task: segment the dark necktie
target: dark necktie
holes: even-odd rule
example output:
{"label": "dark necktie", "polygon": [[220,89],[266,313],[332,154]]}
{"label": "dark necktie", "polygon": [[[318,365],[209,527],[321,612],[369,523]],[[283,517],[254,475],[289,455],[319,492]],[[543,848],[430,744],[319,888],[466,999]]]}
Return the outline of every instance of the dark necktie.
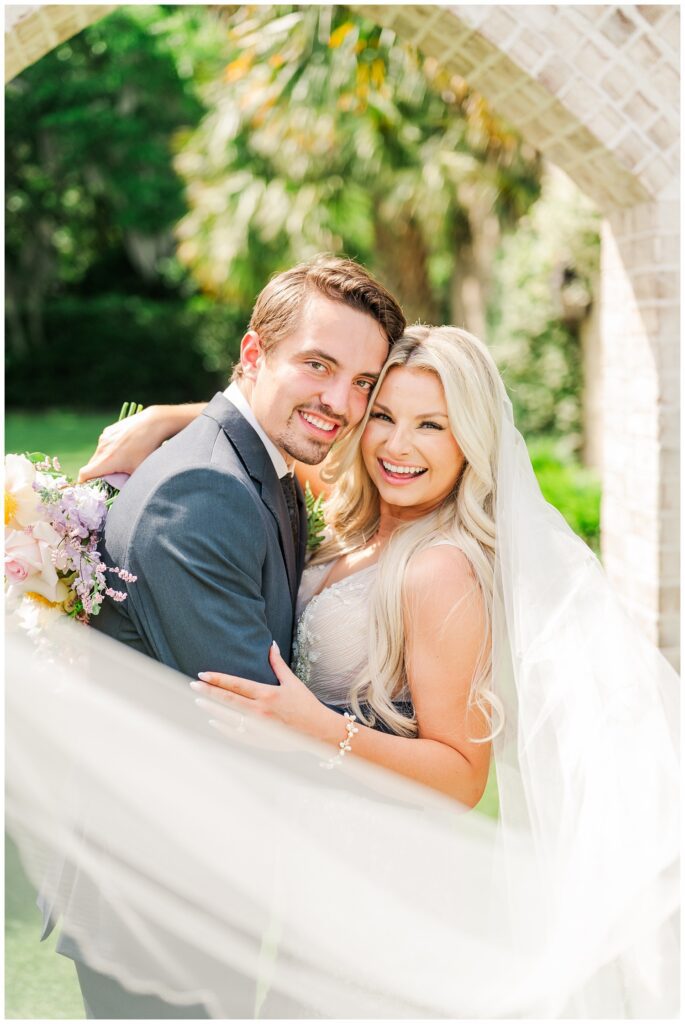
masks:
{"label": "dark necktie", "polygon": [[296,557],[299,550],[299,536],[300,518],[297,497],[295,480],[292,474],[288,473],[280,479],[281,485],[286,502],[290,521]]}

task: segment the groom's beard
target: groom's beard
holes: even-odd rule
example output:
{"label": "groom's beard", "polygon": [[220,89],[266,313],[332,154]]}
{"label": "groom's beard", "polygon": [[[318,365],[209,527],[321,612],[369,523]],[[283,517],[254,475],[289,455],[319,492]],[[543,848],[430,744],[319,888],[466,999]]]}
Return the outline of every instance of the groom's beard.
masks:
{"label": "groom's beard", "polygon": [[334,437],[331,441],[319,440],[314,437],[305,436],[304,432],[306,428],[300,424],[299,415],[299,410],[294,410],[281,434],[274,438],[276,445],[294,459],[304,464],[311,465],[317,465],[324,461],[334,443],[346,434],[348,426],[348,420],[335,414],[327,407],[323,406],[315,409],[308,406],[302,410],[313,415],[320,415],[339,424],[341,429],[334,431]]}

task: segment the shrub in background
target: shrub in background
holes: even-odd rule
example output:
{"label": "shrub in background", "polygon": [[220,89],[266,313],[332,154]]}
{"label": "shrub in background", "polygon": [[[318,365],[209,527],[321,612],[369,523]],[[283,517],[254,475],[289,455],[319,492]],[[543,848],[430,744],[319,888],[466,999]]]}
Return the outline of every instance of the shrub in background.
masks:
{"label": "shrub in background", "polygon": [[592,290],[599,263],[599,217],[593,205],[559,169],[549,166],[544,176],[541,196],[499,247],[493,274],[493,292],[490,303],[488,339],[512,400],[518,427],[527,438],[543,435],[565,438],[566,451],[578,453],[582,444],[581,418],[583,389],[583,369],[579,327],[592,302]]}
{"label": "shrub in background", "polygon": [[121,387],[125,387],[126,395],[146,405],[151,403],[201,400],[226,387],[232,363],[238,356],[240,340],[246,325],[243,316],[218,303],[199,297],[183,301],[161,301],[129,295],[105,294],[91,298],[67,297],[48,302],[45,309],[46,341],[38,352],[7,352],[6,403],[13,408],[67,407],[85,409],[108,408],[122,401]]}
{"label": "shrub in background", "polygon": [[563,448],[552,440],[542,438],[528,442],[528,448],[534,470],[544,497],[561,512],[572,529],[599,555],[600,546],[600,515],[601,485],[595,472],[584,467],[573,458],[563,453]]}

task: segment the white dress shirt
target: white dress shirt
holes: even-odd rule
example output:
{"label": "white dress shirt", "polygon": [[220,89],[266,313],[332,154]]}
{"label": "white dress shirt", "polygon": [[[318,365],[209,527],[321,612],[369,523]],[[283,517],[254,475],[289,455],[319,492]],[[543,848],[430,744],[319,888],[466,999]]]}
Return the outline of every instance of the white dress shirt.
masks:
{"label": "white dress shirt", "polygon": [[279,479],[293,472],[293,467],[289,467],[281,453],[259,423],[249,403],[241,391],[237,381],[233,381],[224,392],[225,397],[233,404],[257,433],[265,446]]}

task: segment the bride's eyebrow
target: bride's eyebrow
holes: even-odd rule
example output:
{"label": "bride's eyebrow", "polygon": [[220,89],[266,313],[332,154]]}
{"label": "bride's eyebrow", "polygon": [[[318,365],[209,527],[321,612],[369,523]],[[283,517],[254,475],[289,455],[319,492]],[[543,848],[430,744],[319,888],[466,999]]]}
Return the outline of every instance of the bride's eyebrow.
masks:
{"label": "bride's eyebrow", "polygon": [[[418,420],[440,417],[444,419],[448,419],[448,415],[444,412],[436,411],[432,412],[422,413],[414,417]],[[391,410],[376,400],[373,404],[373,409],[379,409],[392,416]]]}

